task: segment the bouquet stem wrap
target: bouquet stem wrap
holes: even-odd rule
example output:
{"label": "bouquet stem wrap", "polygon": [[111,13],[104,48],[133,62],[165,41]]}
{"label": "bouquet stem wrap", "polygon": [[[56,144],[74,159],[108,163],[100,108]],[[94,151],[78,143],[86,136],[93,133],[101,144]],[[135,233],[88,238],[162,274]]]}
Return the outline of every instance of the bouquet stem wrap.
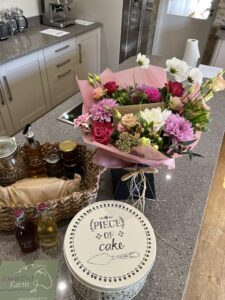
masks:
{"label": "bouquet stem wrap", "polygon": [[[121,178],[122,181],[126,181],[130,180],[128,190],[129,188],[129,196],[128,201],[130,200],[134,207],[135,207],[141,211],[144,212],[145,208],[145,204],[146,198],[145,196],[147,187],[147,179],[145,175],[146,174],[151,174],[158,173],[158,171],[156,168],[148,167],[142,167],[140,168],[130,169],[130,172],[125,175]],[[152,199],[148,199],[146,200],[150,200]]]}

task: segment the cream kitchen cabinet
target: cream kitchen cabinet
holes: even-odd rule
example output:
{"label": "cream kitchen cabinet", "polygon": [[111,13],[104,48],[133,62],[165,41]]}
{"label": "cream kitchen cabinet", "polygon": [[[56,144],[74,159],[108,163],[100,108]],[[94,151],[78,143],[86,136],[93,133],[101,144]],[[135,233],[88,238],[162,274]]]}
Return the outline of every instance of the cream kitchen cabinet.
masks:
{"label": "cream kitchen cabinet", "polygon": [[2,85],[0,82],[0,136],[8,136],[13,134],[14,132],[14,128],[12,123],[10,114],[7,106],[5,97],[3,93]]}
{"label": "cream kitchen cabinet", "polygon": [[44,50],[44,54],[47,72],[49,89],[51,98],[52,107],[56,106],[74,94],[77,90],[75,79],[77,70],[76,69],[77,58],[76,51],[76,39],[72,38],[47,48]]}
{"label": "cream kitchen cabinet", "polygon": [[100,73],[100,28],[99,28],[55,44],[44,49],[13,60],[7,63],[0,65],[0,135],[12,135],[23,128],[26,124],[32,122],[39,117],[77,92],[76,75],[80,79],[87,79],[88,72],[95,73]]}
{"label": "cream kitchen cabinet", "polygon": [[[10,116],[6,117],[6,107],[7,107],[13,124],[14,132],[21,130],[26,124],[35,120],[46,112],[51,109],[51,104],[48,90],[43,51],[39,51],[17,59],[5,64],[0,67],[0,77],[2,85],[5,104],[0,107],[5,109],[4,113],[4,119]],[[7,126],[10,128],[6,131],[11,135],[11,126]]]}
{"label": "cream kitchen cabinet", "polygon": [[94,30],[81,35],[77,37],[78,59],[78,72],[77,74],[79,79],[87,79],[88,72],[93,73],[99,74],[100,72],[100,28]]}

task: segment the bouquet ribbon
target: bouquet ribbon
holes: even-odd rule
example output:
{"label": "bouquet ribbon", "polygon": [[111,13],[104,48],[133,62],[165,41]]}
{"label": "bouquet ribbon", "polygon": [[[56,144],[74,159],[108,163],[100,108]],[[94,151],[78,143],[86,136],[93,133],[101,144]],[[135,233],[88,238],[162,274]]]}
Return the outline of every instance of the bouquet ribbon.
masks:
{"label": "bouquet ribbon", "polygon": [[130,180],[129,187],[128,186],[129,192],[129,198],[126,200],[131,200],[133,204],[133,206],[140,210],[144,213],[145,207],[145,201],[147,200],[152,200],[145,197],[147,186],[147,179],[145,175],[146,174],[151,174],[158,173],[158,171],[156,168],[148,167],[139,167],[141,168],[129,169],[131,171],[121,177],[121,181],[126,181]]}

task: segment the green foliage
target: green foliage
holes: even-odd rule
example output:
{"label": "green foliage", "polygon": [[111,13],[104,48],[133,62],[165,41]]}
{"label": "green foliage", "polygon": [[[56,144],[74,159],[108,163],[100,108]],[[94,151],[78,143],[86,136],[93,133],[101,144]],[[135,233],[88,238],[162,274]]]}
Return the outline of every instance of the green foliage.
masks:
{"label": "green foliage", "polygon": [[205,109],[202,104],[202,101],[200,100],[195,100],[193,101],[189,100],[184,106],[183,116],[192,123],[193,128],[194,128],[197,130],[206,131],[208,127],[208,124],[210,120],[210,110]]}
{"label": "green foliage", "polygon": [[164,86],[161,90],[160,88],[161,98],[162,98],[165,105],[165,108],[168,108],[170,100],[170,95],[172,94],[170,94],[168,89],[166,85],[165,88]]}

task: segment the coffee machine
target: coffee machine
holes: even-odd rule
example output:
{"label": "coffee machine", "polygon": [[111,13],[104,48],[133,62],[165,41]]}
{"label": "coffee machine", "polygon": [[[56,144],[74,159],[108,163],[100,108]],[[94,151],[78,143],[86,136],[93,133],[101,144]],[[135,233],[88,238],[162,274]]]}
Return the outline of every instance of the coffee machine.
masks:
{"label": "coffee machine", "polygon": [[71,5],[73,2],[73,0],[41,0],[42,14],[42,22],[43,24],[55,27],[63,28],[69,25],[74,24],[75,24],[75,19],[70,16],[71,9]]}

